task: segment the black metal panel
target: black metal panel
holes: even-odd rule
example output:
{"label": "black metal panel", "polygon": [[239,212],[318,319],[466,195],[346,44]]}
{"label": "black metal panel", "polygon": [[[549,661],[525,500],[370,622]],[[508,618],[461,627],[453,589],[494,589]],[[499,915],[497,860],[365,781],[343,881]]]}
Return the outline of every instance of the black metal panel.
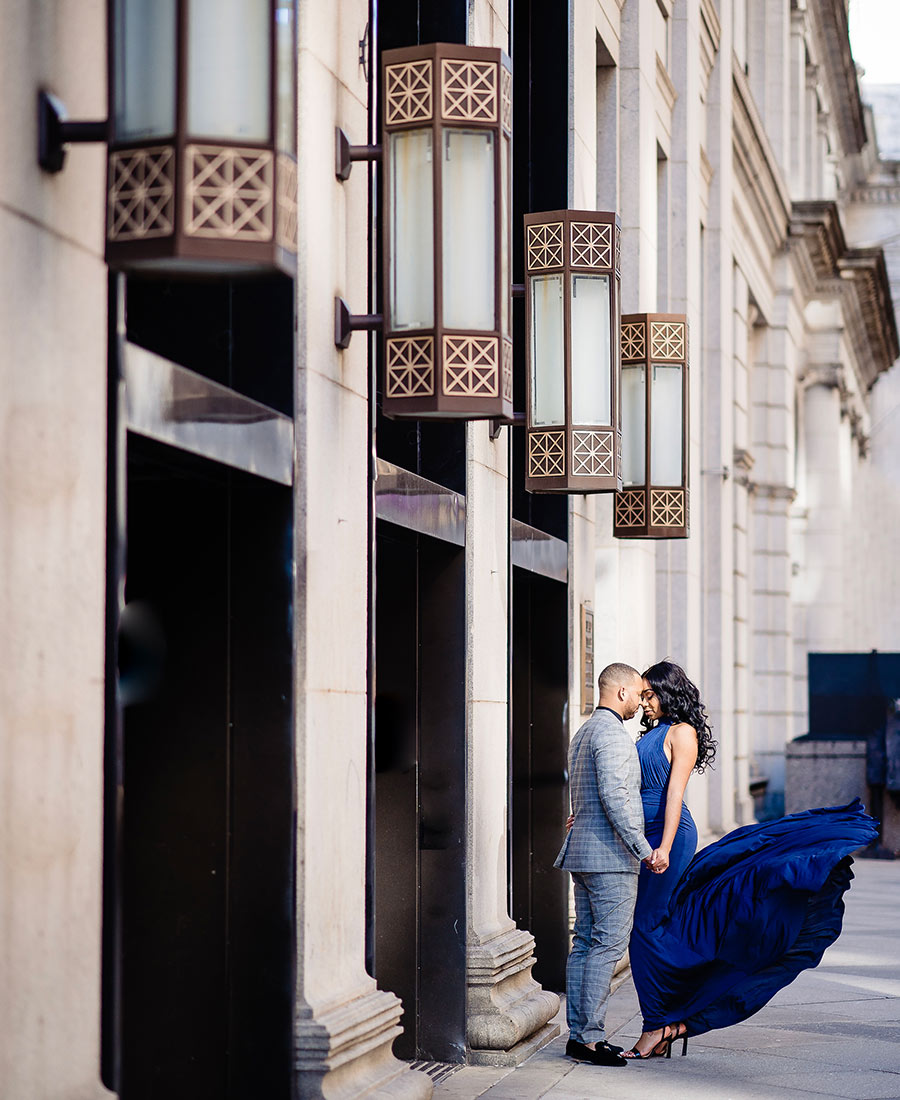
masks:
{"label": "black metal panel", "polygon": [[565,718],[567,699],[567,586],[518,568],[513,568],[511,813],[510,842],[511,912],[518,925],[532,932],[536,940],[534,976],[546,988],[564,991],[568,940],[568,876],[552,867],[564,835],[563,826],[568,811],[567,788],[567,742]]}
{"label": "black metal panel", "polygon": [[444,1062],[465,1061],[466,926],[465,859],[466,818],[465,599],[465,553],[461,548],[419,536],[419,686],[420,974],[418,1048],[421,1057]]}
{"label": "black metal panel", "polygon": [[464,550],[379,521],[377,545],[376,694],[375,711],[374,842],[374,910],[368,914],[372,928],[374,975],[380,987],[396,993],[404,1003],[403,1034],[393,1044],[397,1056],[455,1062],[465,1059],[465,657]]}
{"label": "black metal panel", "polygon": [[394,992],[404,1003],[403,1034],[393,1044],[397,1057],[414,1058],[416,1050],[416,1017],[418,954],[417,914],[418,894],[417,724],[417,568],[415,535],[379,522],[377,528],[376,677],[374,790],[369,792],[374,824],[374,910],[369,912],[373,943],[373,973],[380,987]]}
{"label": "black metal panel", "polygon": [[163,680],[153,697],[127,706],[124,720],[123,895],[123,1053],[122,1094],[124,1100],[226,1095],[227,983],[226,955],[227,821],[227,560],[226,491],[222,482],[158,477],[137,459],[138,446],[130,453],[127,600],[141,603],[159,624],[165,643]]}
{"label": "black metal panel", "polygon": [[129,440],[127,598],[159,631],[165,646],[123,648],[122,680],[125,685],[122,896],[122,1095],[125,1100],[211,1096],[237,1099],[258,1093],[286,1100],[290,1096],[294,944],[293,921],[294,807],[291,705],[291,491],[133,436]]}
{"label": "black metal panel", "polygon": [[289,490],[234,472],[229,476],[230,710],[228,921],[229,980],[228,1097],[236,1099],[258,1095],[285,1100],[291,1095],[291,1064],[295,950],[294,935],[295,798],[292,708],[292,498]]}
{"label": "black metal panel", "polygon": [[[524,242],[523,217],[527,213],[568,207],[568,108],[569,4],[514,0],[512,7],[513,119],[513,167],[512,190],[513,230],[513,281],[524,284]],[[529,493],[524,489],[526,465],[524,428],[512,428],[512,516],[565,541],[568,537],[568,498]],[[525,411],[526,333],[524,299],[513,300],[514,409]]]}

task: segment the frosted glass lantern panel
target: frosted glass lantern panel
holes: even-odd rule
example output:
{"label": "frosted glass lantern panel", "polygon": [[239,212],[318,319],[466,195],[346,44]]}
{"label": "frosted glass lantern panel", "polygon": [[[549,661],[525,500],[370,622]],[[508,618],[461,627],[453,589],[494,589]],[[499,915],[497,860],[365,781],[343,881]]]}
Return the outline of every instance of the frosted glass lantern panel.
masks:
{"label": "frosted glass lantern panel", "polygon": [[501,164],[501,221],[500,230],[501,252],[500,286],[501,322],[500,328],[503,335],[509,335],[510,327],[509,315],[510,305],[510,229],[509,192],[510,188],[509,169],[510,145],[509,138],[503,137],[500,156]]}
{"label": "frosted glass lantern panel", "polygon": [[278,0],[276,7],[276,85],[277,89],[276,102],[277,117],[276,138],[276,146],[279,150],[291,153],[296,153],[296,120],[294,104],[295,97],[294,62],[296,55],[295,10],[294,0]]}
{"label": "frosted glass lantern panel", "polygon": [[531,278],[531,426],[565,425],[565,377],[563,275],[546,275]]}
{"label": "frosted glass lantern panel", "polygon": [[572,423],[576,425],[602,426],[611,424],[611,396],[612,384],[610,364],[611,349],[610,334],[610,281],[608,276],[573,274],[571,278],[571,360],[572,382]]}
{"label": "frosted glass lantern panel", "polygon": [[643,364],[622,365],[621,376],[622,404],[622,438],[623,486],[643,485],[645,481],[646,431],[646,370]]}
{"label": "frosted glass lantern panel", "polygon": [[176,62],[176,0],[116,0],[114,12],[115,25],[115,138],[121,141],[172,137],[175,130]]}
{"label": "frosted glass lantern panel", "polygon": [[233,141],[264,142],[270,140],[271,128],[269,113],[271,80],[270,31],[270,0],[192,0],[189,4],[188,47],[188,100],[187,123],[190,136]]}
{"label": "frosted glass lantern panel", "polygon": [[434,278],[433,141],[431,128],[398,132],[387,137],[390,178],[390,225],[391,229],[389,275],[391,318],[389,327],[394,330],[427,328],[434,324]]}
{"label": "frosted glass lantern panel", "polygon": [[442,195],[443,303],[443,323],[446,328],[474,331],[489,331],[495,329],[495,194],[494,133],[481,131],[445,130],[443,137]]}
{"label": "frosted glass lantern panel", "polygon": [[651,396],[651,485],[662,487],[680,486],[683,482],[683,367],[679,364],[653,364],[652,369]]}

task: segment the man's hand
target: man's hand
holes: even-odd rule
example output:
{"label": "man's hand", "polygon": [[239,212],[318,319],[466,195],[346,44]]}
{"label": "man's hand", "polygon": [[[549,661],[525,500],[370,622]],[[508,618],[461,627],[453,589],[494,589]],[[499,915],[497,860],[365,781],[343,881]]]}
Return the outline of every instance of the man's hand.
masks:
{"label": "man's hand", "polygon": [[567,832],[571,830],[574,824],[575,818],[574,814],[570,814],[566,822],[566,830]]}

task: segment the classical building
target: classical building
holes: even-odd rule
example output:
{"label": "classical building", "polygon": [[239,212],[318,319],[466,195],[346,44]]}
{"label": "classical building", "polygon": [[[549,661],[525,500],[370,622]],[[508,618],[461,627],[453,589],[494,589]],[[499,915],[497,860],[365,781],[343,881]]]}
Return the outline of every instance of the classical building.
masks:
{"label": "classical building", "polygon": [[[895,417],[898,345],[888,264],[896,257],[897,164],[877,158],[849,47],[845,0],[573,0],[568,4],[489,0],[281,0],[222,8],[192,0],[99,2],[3,0],[0,10],[0,607],[4,627],[0,683],[0,1070],[4,1099],[430,1096],[435,1063],[516,1063],[553,1036],[568,944],[569,884],[552,866],[567,810],[566,744],[593,702],[595,672],[614,658],[642,667],[669,654],[701,685],[720,744],[715,770],[691,782],[688,798],[705,840],[783,806],[785,743],[805,728],[807,652],[899,647]],[[550,440],[526,445],[529,317],[515,287],[535,274],[523,217],[564,210],[616,212],[602,224],[573,216],[587,256],[621,280],[612,315],[675,315],[651,357],[689,361],[683,479],[657,502],[610,492],[526,492],[556,468]],[[385,229],[405,217],[412,295],[435,270],[419,210],[395,201],[382,125],[443,136],[438,122],[454,121],[463,140],[429,145],[422,173],[490,125],[502,187],[487,208],[442,182],[444,248],[463,248],[457,292],[490,313],[490,338],[440,339],[458,399],[451,420],[386,417],[384,400],[413,398],[436,370],[438,328],[384,346]],[[616,477],[615,427],[579,438],[579,471]],[[471,242],[473,224],[497,230],[486,292]],[[391,100],[381,82],[384,52],[437,42],[447,50],[395,56]],[[492,384],[514,417],[465,418]],[[77,121],[61,165],[52,108],[59,100]],[[659,523],[679,538],[620,537],[624,526]],[[336,164],[336,128],[353,158]],[[336,333],[336,298],[351,314]]]}

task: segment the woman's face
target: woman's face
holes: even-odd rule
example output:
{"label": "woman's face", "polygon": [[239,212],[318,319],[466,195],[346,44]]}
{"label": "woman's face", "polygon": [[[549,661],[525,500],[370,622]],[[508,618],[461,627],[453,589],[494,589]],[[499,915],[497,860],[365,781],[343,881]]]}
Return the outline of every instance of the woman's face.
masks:
{"label": "woman's face", "polygon": [[641,703],[645,717],[651,720],[658,720],[662,715],[662,711],[659,699],[648,681],[644,678],[642,686]]}

